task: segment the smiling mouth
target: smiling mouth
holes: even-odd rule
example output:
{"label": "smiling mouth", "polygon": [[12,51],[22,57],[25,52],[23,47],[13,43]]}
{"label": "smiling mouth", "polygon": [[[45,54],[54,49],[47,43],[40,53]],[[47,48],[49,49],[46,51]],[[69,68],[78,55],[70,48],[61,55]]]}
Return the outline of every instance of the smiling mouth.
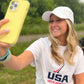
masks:
{"label": "smiling mouth", "polygon": [[53,33],[54,32],[61,30],[58,28],[56,29],[52,29]]}

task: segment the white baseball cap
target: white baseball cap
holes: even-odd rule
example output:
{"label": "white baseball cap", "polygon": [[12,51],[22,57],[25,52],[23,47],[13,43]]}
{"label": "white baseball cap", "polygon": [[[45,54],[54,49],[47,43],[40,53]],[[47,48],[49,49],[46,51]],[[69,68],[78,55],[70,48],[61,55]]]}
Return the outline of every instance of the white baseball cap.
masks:
{"label": "white baseball cap", "polygon": [[50,15],[53,14],[60,18],[67,19],[69,19],[73,24],[74,22],[74,15],[72,10],[68,7],[64,6],[61,6],[56,8],[52,11],[47,11],[43,13],[42,18],[44,21],[49,21],[50,19]]}

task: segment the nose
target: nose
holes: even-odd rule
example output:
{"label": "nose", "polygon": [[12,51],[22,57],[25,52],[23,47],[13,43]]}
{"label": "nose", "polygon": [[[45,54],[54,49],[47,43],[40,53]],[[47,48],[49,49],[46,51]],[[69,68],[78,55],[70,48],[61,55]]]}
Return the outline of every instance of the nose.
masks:
{"label": "nose", "polygon": [[52,24],[52,26],[57,26],[57,22],[55,20]]}

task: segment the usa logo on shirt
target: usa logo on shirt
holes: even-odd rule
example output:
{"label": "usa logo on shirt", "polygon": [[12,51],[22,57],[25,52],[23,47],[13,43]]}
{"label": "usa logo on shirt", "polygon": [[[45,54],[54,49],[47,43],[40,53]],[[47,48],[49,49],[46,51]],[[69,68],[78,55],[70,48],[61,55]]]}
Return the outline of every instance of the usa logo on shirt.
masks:
{"label": "usa logo on shirt", "polygon": [[47,79],[48,83],[53,84],[64,84],[68,83],[68,75],[63,75],[59,73],[64,66],[64,63],[63,66],[62,66],[58,69],[57,70],[52,72],[48,72],[48,81]]}

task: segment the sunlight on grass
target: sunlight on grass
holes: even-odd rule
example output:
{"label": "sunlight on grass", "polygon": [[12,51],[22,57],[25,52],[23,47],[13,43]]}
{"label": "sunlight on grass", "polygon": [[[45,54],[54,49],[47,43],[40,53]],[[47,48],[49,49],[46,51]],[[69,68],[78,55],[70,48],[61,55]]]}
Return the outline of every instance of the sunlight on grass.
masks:
{"label": "sunlight on grass", "polygon": [[[14,71],[10,69],[9,70],[6,66],[5,68],[2,64],[0,64],[1,68],[0,69],[0,84],[35,84],[35,77],[36,79],[35,74],[36,70],[35,67],[30,66],[30,65],[24,68],[23,70],[19,71]],[[11,52],[15,55],[18,55],[24,51],[34,40],[30,41],[32,42],[28,42],[18,43],[14,46],[11,48]]]}

